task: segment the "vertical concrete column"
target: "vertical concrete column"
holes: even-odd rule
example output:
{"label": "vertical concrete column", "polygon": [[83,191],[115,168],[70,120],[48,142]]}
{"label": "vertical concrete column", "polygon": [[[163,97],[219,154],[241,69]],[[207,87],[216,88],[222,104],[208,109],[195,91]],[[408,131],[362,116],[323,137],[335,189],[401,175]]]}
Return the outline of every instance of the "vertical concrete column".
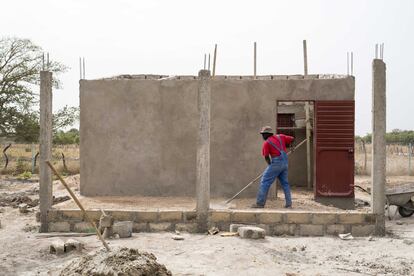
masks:
{"label": "vertical concrete column", "polygon": [[48,211],[52,205],[52,176],[50,168],[46,165],[45,161],[51,159],[52,155],[52,73],[47,71],[41,71],[40,74],[40,135],[39,140],[40,144],[39,167],[40,181],[39,179],[40,186],[39,190],[40,208],[40,232],[48,232]]}
{"label": "vertical concrete column", "polygon": [[385,221],[384,217],[385,197],[386,171],[386,142],[385,138],[386,130],[386,65],[381,59],[373,59],[373,73],[372,96],[372,173],[371,177],[372,185],[372,193],[371,197],[372,207],[372,212],[377,215],[376,230],[377,235],[385,235]]}
{"label": "vertical concrete column", "polygon": [[211,94],[210,75],[210,71],[206,70],[199,70],[198,102],[199,120],[197,145],[196,192],[197,201],[196,208],[197,214],[198,232],[207,232],[208,214],[210,203],[210,108]]}

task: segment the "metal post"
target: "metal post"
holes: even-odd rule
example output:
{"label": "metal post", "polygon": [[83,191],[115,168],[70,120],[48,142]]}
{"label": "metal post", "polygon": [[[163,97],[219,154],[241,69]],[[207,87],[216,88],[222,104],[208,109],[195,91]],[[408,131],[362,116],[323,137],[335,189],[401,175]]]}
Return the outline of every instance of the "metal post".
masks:
{"label": "metal post", "polygon": [[34,143],[32,143],[31,146],[31,173],[34,174],[35,172],[35,157],[36,155]]}
{"label": "metal post", "polygon": [[42,71],[40,73],[40,136],[39,140],[40,144],[39,181],[40,186],[39,190],[40,210],[40,232],[48,232],[48,211],[52,205],[52,176],[50,168],[46,165],[46,161],[51,160],[52,154],[52,72]]}
{"label": "metal post", "polygon": [[353,52],[351,52],[351,76],[353,76]]}
{"label": "metal post", "polygon": [[210,52],[208,55],[208,71],[210,71]]}
{"label": "metal post", "polygon": [[256,68],[257,64],[257,45],[255,41],[254,44],[254,79],[257,79],[256,71],[257,67]]}
{"label": "metal post", "polygon": [[204,62],[203,69],[206,70],[206,54],[204,54]]}
{"label": "metal post", "polygon": [[304,75],[307,76],[308,74],[308,70],[307,55],[307,45],[306,40],[303,40],[303,47],[304,63]]}
{"label": "metal post", "polygon": [[213,58],[213,69],[212,76],[215,77],[216,65],[217,49],[217,44],[215,44],[215,46]]}
{"label": "metal post", "polygon": [[372,64],[373,68],[372,113],[372,172],[371,178],[372,188],[371,198],[372,206],[372,211],[376,216],[376,234],[381,235],[385,235],[385,221],[384,217],[385,199],[386,169],[386,142],[385,138],[386,130],[386,65],[381,59],[374,59]]}
{"label": "metal post", "polygon": [[86,77],[85,72],[85,58],[83,58],[83,79],[87,78]]}
{"label": "metal post", "polygon": [[210,75],[210,71],[206,70],[200,70],[199,75],[198,98],[199,123],[198,128],[197,150],[196,185],[196,195],[197,201],[196,206],[198,230],[200,232],[204,232],[208,230],[208,213],[210,206],[210,104],[211,94]]}

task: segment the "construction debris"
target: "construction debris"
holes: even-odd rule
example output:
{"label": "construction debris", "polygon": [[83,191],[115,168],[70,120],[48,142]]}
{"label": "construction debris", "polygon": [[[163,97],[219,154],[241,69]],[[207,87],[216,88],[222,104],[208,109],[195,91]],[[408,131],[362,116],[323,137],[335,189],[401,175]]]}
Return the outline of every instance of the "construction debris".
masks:
{"label": "construction debris", "polygon": [[220,236],[223,237],[228,237],[237,236],[239,235],[238,232],[224,232],[220,233]]}
{"label": "construction debris", "polygon": [[120,222],[115,222],[113,226],[113,232],[114,234],[118,234],[120,238],[128,238],[132,236],[133,222],[131,221],[122,221]]}
{"label": "construction debris", "polygon": [[258,227],[252,226],[244,226],[238,228],[238,233],[241,238],[256,239],[261,239],[265,238],[266,233],[264,229]]}
{"label": "construction debris", "polygon": [[354,238],[351,233],[347,233],[345,234],[339,234],[338,237],[343,240],[353,240]]}
{"label": "construction debris", "polygon": [[49,250],[51,254],[61,255],[62,254],[67,253],[74,250],[79,251],[83,250],[83,244],[77,240],[73,239],[68,239],[65,243],[63,240],[59,239],[58,240],[54,240],[49,247]]}
{"label": "construction debris", "polygon": [[176,235],[178,234],[172,236],[173,241],[174,240],[184,240],[184,237],[180,235]]}
{"label": "construction debris", "polygon": [[125,248],[118,248],[109,252],[103,249],[102,249],[91,255],[86,255],[71,262],[61,271],[61,276],[99,275],[104,276],[114,275],[137,276],[149,275],[168,276],[172,275],[170,271],[163,265],[158,263],[156,258],[153,254],[139,251],[135,249]]}
{"label": "construction debris", "polygon": [[208,232],[209,235],[214,235],[218,234],[220,230],[216,227],[213,227],[209,229]]}

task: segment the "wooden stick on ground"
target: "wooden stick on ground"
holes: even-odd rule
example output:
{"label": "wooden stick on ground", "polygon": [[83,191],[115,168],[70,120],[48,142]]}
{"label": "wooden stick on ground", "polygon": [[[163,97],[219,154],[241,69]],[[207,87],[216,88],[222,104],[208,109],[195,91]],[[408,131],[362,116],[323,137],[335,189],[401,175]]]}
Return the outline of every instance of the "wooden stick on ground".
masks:
{"label": "wooden stick on ground", "polygon": [[96,224],[91,220],[84,208],[76,196],[69,187],[65,181],[59,174],[50,162],[51,161],[45,161],[47,165],[51,168],[52,171],[58,178],[69,193],[70,195],[81,210],[82,211],[84,216],[87,220],[93,227],[94,228],[99,239],[100,239],[107,251],[111,251],[108,245],[97,228]]}

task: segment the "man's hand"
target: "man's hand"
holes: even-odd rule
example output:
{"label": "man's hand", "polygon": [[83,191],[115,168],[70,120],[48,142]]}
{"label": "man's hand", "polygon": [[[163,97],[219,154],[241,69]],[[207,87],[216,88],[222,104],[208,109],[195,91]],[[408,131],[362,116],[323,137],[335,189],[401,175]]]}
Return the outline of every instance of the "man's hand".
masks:
{"label": "man's hand", "polygon": [[271,160],[269,156],[265,156],[265,159],[268,165],[272,164],[271,163]]}

